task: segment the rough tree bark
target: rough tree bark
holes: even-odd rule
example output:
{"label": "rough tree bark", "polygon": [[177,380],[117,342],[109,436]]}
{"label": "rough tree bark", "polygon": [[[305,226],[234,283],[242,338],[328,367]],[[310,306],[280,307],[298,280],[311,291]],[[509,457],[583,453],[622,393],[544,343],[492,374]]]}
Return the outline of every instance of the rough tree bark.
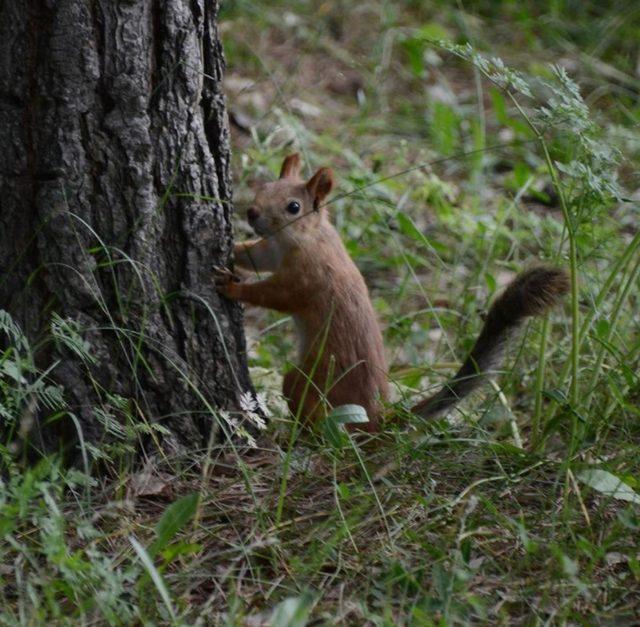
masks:
{"label": "rough tree bark", "polygon": [[[9,311],[34,344],[40,342],[39,358],[44,365],[59,361],[52,374],[64,387],[87,440],[99,443],[105,430],[94,409],[105,403],[107,390],[128,399],[129,415],[160,422],[172,431],[165,444],[193,448],[206,444],[214,419],[206,406],[235,407],[240,393],[250,388],[244,355],[241,309],[217,298],[211,268],[226,263],[231,243],[231,199],[228,128],[221,86],[223,59],[217,28],[217,0],[5,0],[0,7],[0,307]],[[47,341],[54,312],[78,330],[90,348],[91,358],[80,356],[62,342]]]}

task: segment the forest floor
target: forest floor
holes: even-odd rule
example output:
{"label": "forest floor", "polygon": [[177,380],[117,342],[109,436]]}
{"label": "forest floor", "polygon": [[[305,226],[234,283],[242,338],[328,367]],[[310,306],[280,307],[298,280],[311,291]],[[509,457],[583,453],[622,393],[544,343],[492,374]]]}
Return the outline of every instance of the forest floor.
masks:
{"label": "forest floor", "polygon": [[227,61],[226,87],[233,141],[237,240],[250,235],[242,212],[250,200],[250,180],[274,178],[286,153],[300,150],[309,176],[318,166],[332,166],[339,180],[330,214],[369,286],[383,328],[396,406],[442,384],[471,345],[490,299],[522,268],[540,259],[566,267],[575,280],[572,296],[545,321],[533,321],[510,351],[502,376],[450,417],[425,424],[409,414],[377,436],[340,441],[296,428],[279,395],[282,373],[296,353],[292,321],[271,313],[247,309],[247,331],[253,380],[265,399],[271,421],[253,449],[212,448],[205,457],[165,463],[107,481],[64,469],[54,457],[8,478],[0,500],[0,530],[17,530],[0,561],[0,577],[11,575],[15,584],[1,592],[0,623],[290,625],[637,624],[640,619],[640,353],[638,204],[640,185],[640,6],[635,2],[445,2],[328,0],[324,2],[239,0],[223,7],[220,24]]}

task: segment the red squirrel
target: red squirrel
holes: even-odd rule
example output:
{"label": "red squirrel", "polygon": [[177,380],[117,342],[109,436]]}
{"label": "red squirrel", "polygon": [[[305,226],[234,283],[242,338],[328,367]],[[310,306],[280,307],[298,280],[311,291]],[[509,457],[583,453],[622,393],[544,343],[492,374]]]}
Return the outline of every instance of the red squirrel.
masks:
{"label": "red squirrel", "polygon": [[[293,415],[314,422],[326,417],[327,405],[334,407],[346,404],[361,405],[366,411],[370,422],[359,426],[371,432],[379,429],[388,392],[388,373],[381,331],[362,275],[350,257],[323,204],[333,185],[333,174],[330,168],[321,168],[306,182],[300,178],[301,158],[297,153],[285,157],[278,180],[263,184],[257,191],[254,202],[247,210],[248,222],[260,239],[239,243],[234,248],[235,264],[243,269],[270,273],[268,277],[254,282],[241,282],[227,270],[217,270],[216,282],[220,293],[231,299],[292,314],[299,337],[298,365],[284,377],[283,392]],[[473,348],[458,372],[434,395],[413,406],[412,411],[423,419],[443,414],[480,385],[483,379],[501,360],[507,341],[528,317],[542,314],[558,302],[568,290],[568,279],[565,271],[547,266],[537,266],[518,274],[492,305]]]}

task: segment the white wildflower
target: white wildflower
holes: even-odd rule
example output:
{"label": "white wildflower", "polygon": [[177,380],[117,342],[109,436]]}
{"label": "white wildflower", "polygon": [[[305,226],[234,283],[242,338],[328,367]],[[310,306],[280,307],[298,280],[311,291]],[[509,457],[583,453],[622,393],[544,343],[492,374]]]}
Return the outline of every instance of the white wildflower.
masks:
{"label": "white wildflower", "polygon": [[239,431],[239,435],[244,438],[247,444],[252,448],[257,448],[257,444],[255,438],[248,432],[244,429],[241,428]]}
{"label": "white wildflower", "polygon": [[242,409],[247,412],[252,412],[256,410],[257,406],[256,401],[250,391],[246,391],[241,393],[239,399],[239,404]]}
{"label": "white wildflower", "polygon": [[258,413],[254,412],[248,412],[247,417],[258,429],[263,430],[267,429],[267,425],[264,419]]}
{"label": "white wildflower", "polygon": [[239,422],[237,418],[233,416],[227,411],[223,410],[219,412],[220,416],[227,424],[230,428],[237,432],[240,427]]}
{"label": "white wildflower", "polygon": [[269,417],[270,413],[267,406],[266,397],[263,393],[257,393],[255,399],[256,404],[258,409],[264,416]]}

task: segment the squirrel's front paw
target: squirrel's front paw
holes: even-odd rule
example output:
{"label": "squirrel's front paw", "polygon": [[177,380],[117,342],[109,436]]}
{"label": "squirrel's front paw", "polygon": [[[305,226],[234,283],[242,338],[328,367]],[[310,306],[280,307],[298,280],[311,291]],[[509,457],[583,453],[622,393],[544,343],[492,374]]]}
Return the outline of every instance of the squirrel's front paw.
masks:
{"label": "squirrel's front paw", "polygon": [[236,293],[241,279],[229,269],[225,267],[213,266],[214,274],[214,279],[217,291],[221,294],[228,298],[233,298],[238,297]]}

